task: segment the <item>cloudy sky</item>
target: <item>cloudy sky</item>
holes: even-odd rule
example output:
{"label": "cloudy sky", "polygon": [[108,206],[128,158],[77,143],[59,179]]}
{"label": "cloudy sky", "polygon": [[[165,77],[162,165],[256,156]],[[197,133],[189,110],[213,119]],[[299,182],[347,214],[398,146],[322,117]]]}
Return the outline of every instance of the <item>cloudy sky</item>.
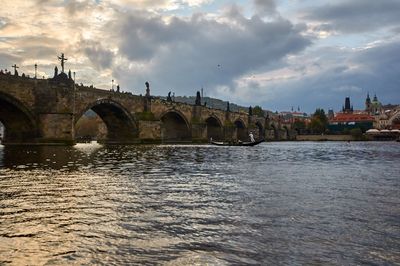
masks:
{"label": "cloudy sky", "polygon": [[216,0],[1,0],[0,19],[0,69],[10,69],[15,62],[21,67],[18,71],[33,75],[36,62],[40,76],[51,77],[59,55],[64,52],[68,60],[65,67],[76,72],[76,82],[110,90],[112,78],[124,90],[139,94],[144,93],[144,83],[149,80],[153,95],[166,95],[170,90],[177,95],[193,95],[203,87],[206,95],[248,106],[260,105],[265,109],[282,111],[300,107],[302,111],[311,112],[318,108],[340,110],[346,96],[350,96],[355,109],[362,108],[367,93],[376,94],[382,103],[400,103],[400,0],[257,0],[239,1]]}

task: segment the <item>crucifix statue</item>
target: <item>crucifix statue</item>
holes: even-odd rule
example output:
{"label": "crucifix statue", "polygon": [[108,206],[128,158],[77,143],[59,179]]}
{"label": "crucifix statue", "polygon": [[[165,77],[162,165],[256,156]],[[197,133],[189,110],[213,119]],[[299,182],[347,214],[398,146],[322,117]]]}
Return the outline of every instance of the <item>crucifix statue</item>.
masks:
{"label": "crucifix statue", "polygon": [[20,68],[15,64],[11,67],[14,68],[14,75],[18,75],[17,68]]}
{"label": "crucifix statue", "polygon": [[64,62],[68,60],[68,59],[64,57],[64,53],[62,53],[60,58],[60,56],[58,56],[58,59],[61,61],[62,73],[64,73]]}

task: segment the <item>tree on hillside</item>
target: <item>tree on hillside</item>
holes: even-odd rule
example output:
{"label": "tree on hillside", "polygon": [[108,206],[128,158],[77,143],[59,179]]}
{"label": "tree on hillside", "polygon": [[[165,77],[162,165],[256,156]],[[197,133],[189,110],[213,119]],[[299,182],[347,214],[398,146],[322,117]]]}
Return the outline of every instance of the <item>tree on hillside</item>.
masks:
{"label": "tree on hillside", "polygon": [[296,120],[293,124],[293,128],[298,130],[302,130],[306,129],[306,124],[305,122],[300,120]]}
{"label": "tree on hillside", "polygon": [[255,115],[259,117],[264,117],[264,112],[261,107],[257,105],[258,106],[253,107],[252,111],[253,115]]}
{"label": "tree on hillside", "polygon": [[96,139],[98,134],[99,134],[99,127],[103,122],[99,117],[95,116],[96,117],[83,116],[77,121],[76,126],[76,137],[81,138],[87,138]]}
{"label": "tree on hillside", "polygon": [[328,119],[323,109],[317,108],[311,119],[310,128],[312,132],[317,133],[323,133],[326,131],[328,124]]}

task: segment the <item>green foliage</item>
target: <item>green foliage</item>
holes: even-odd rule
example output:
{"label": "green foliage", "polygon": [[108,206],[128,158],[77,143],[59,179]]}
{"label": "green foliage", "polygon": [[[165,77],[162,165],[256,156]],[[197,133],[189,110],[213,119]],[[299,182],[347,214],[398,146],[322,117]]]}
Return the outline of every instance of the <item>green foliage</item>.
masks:
{"label": "green foliage", "polygon": [[205,124],[203,121],[202,123],[198,117],[194,117],[191,119],[191,123],[194,124]]}
{"label": "green foliage", "polygon": [[361,129],[359,128],[354,128],[350,130],[350,135],[352,135],[355,140],[362,140],[363,138],[363,134]]}
{"label": "green foliage", "polygon": [[327,129],[328,123],[328,119],[323,109],[318,108],[313,115],[311,121],[310,125],[310,129],[315,133],[324,133]]}
{"label": "green foliage", "polygon": [[224,126],[227,127],[234,127],[234,125],[231,121],[227,120],[224,122]]}
{"label": "green foliage", "polygon": [[254,132],[252,133],[257,132],[259,131],[259,130],[258,126],[254,125],[250,125],[248,128],[249,133],[250,132]]}
{"label": "green foliage", "polygon": [[156,119],[153,113],[149,111],[144,111],[146,112],[137,113],[136,115],[138,119],[138,120],[147,121],[155,121]]}
{"label": "green foliage", "polygon": [[305,129],[306,129],[306,123],[303,121],[295,121],[293,124],[293,128],[300,130]]}
{"label": "green foliage", "polygon": [[328,119],[325,113],[324,109],[322,109],[318,108],[317,110],[316,108],[315,114],[314,112],[313,118],[317,118],[324,124],[328,124]]}
{"label": "green foliage", "polygon": [[257,107],[256,105],[253,109],[253,115],[255,115],[259,117],[263,117],[265,116],[264,112],[261,107],[257,105]]}

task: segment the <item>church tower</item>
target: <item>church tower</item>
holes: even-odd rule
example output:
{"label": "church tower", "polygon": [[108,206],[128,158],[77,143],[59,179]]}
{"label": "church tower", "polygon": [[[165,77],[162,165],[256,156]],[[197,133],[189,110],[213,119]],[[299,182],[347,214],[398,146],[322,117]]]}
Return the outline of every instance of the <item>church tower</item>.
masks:
{"label": "church tower", "polygon": [[365,111],[369,113],[371,112],[371,100],[368,92],[367,97],[365,101]]}
{"label": "church tower", "polygon": [[376,115],[377,113],[378,115],[380,111],[381,113],[382,104],[379,102],[377,97],[376,94],[375,94],[373,99],[371,103],[371,110],[372,114]]}
{"label": "church tower", "polygon": [[342,110],[344,114],[345,113],[353,113],[353,108],[350,103],[350,97],[346,97],[345,100],[345,104]]}

